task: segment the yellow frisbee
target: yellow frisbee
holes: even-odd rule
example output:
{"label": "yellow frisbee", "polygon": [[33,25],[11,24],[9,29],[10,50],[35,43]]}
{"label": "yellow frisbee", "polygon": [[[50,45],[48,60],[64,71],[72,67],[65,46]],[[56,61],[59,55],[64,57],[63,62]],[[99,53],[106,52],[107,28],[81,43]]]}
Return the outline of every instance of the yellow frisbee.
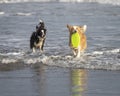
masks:
{"label": "yellow frisbee", "polygon": [[71,36],[71,42],[73,47],[76,48],[79,46],[80,42],[80,37],[78,33],[76,32],[77,33],[73,33]]}

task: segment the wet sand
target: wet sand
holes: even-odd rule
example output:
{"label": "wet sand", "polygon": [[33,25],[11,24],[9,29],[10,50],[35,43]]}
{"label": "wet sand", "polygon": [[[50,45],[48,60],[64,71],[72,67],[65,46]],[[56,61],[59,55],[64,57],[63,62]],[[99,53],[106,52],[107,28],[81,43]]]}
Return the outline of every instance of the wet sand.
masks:
{"label": "wet sand", "polygon": [[0,70],[0,96],[120,96],[120,72],[118,71],[112,71],[98,70],[94,70],[76,69],[67,68],[55,67],[51,67],[40,64],[36,64],[28,66],[27,66],[20,64],[8,64],[6,65],[1,65]]}

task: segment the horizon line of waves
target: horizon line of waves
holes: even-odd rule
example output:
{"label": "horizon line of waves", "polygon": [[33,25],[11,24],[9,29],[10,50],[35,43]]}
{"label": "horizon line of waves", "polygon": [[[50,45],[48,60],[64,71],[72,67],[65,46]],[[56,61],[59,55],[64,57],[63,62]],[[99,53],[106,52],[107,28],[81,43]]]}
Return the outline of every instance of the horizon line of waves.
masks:
{"label": "horizon line of waves", "polygon": [[51,2],[56,1],[58,0],[1,0],[0,3],[15,3],[28,2],[50,2],[53,1]]}
{"label": "horizon line of waves", "polygon": [[120,0],[1,0],[0,3],[14,3],[27,2],[77,2],[82,3],[87,2],[94,3],[107,4],[116,5],[120,5]]}
{"label": "horizon line of waves", "polygon": [[120,1],[118,0],[59,0],[59,2],[72,2],[85,3],[95,3],[104,4],[117,5],[117,6],[120,5]]}
{"label": "horizon line of waves", "polygon": [[18,52],[18,53],[16,52],[3,54],[1,55],[0,53],[0,63],[2,64],[17,63],[15,64],[20,63],[21,63],[29,65],[36,64],[43,64],[49,66],[53,66],[69,68],[80,68],[91,69],[98,70],[96,69],[103,70],[119,70],[120,72],[120,49],[112,49],[114,50],[100,51],[95,51],[91,53],[86,53],[85,55],[81,56],[82,57],[78,59],[73,57],[74,56],[68,55],[62,55],[60,54],[56,55],[52,55],[42,54],[44,55],[39,54],[35,54],[20,52],[22,53]]}
{"label": "horizon line of waves", "polygon": [[30,13],[26,12],[22,12],[12,13],[6,13],[2,11],[0,12],[0,16],[4,15],[11,16],[9,15],[16,16],[30,16],[36,14],[32,12]]}

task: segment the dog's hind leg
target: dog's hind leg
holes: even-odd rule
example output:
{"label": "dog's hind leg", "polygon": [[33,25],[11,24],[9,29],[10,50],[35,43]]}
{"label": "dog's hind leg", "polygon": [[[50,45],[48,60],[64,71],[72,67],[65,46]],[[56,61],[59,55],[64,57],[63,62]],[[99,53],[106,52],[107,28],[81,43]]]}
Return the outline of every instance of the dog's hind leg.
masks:
{"label": "dog's hind leg", "polygon": [[35,52],[35,48],[33,46],[32,51],[34,54]]}

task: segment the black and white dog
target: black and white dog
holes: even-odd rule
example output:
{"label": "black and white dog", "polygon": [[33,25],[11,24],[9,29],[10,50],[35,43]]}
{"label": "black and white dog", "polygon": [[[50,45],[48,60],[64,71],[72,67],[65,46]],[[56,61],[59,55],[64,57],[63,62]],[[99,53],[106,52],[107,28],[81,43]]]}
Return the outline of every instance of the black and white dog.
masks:
{"label": "black and white dog", "polygon": [[41,20],[40,20],[38,25],[36,27],[36,31],[32,33],[30,40],[30,47],[34,53],[35,51],[35,49],[39,49],[41,53],[42,51],[43,53],[43,49],[46,37],[46,30],[44,22]]}

